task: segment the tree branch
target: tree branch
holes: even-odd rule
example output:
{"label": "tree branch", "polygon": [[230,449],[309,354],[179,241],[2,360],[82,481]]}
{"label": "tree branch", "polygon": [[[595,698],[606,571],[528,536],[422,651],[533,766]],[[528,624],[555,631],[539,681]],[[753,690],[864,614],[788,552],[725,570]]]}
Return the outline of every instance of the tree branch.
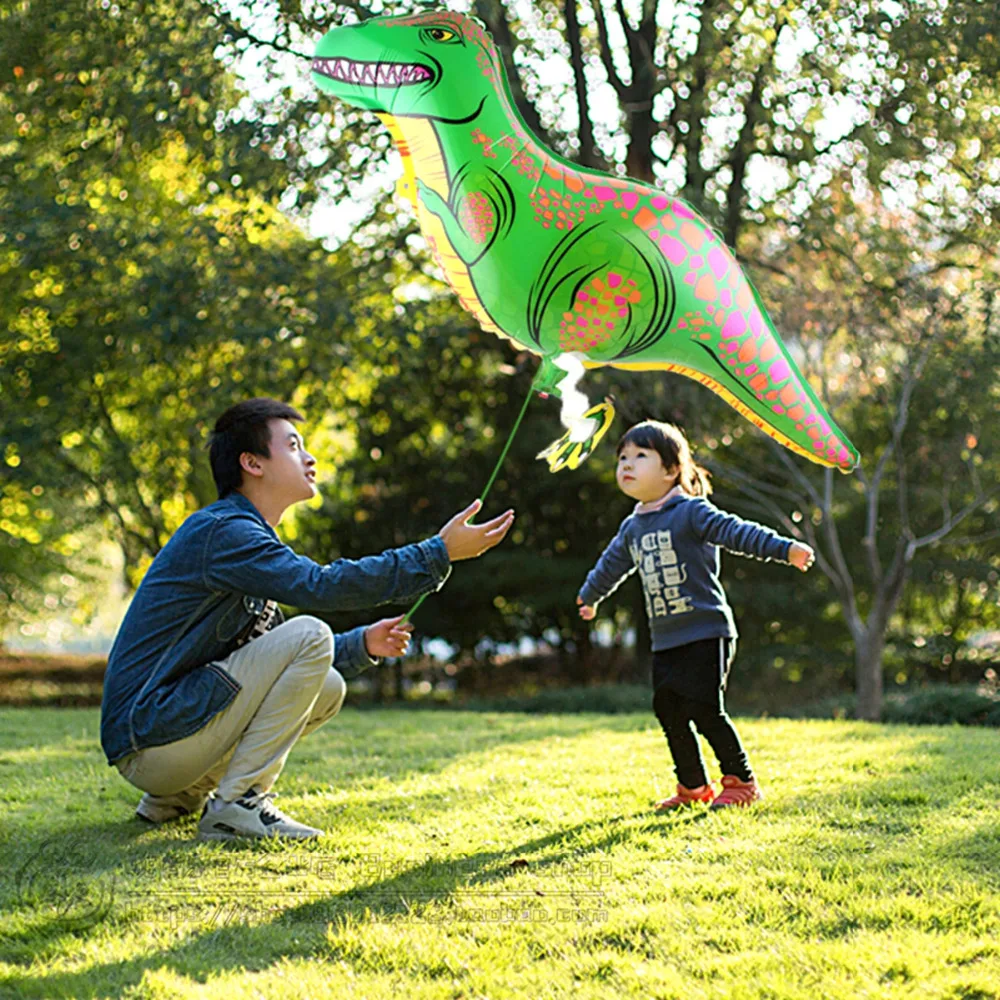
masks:
{"label": "tree branch", "polygon": [[946,511],[945,517],[941,526],[936,530],[918,538],[910,538],[907,547],[911,558],[913,553],[917,550],[940,540],[944,537],[968,516],[995,497],[1000,495],[1000,486],[996,486],[973,500],[957,513],[953,515]]}
{"label": "tree branch", "polygon": [[628,88],[615,69],[611,53],[611,47],[609,39],[606,20],[601,0],[592,0],[592,6],[594,10],[598,29],[599,49],[600,57],[609,81],[621,101],[626,99]]}
{"label": "tree branch", "polygon": [[[833,532],[832,561],[824,552],[813,523],[808,516],[804,516],[802,523],[796,524],[766,493],[785,494],[779,488],[771,486],[737,468],[713,459],[706,463],[713,470],[717,469],[736,481],[744,492],[753,499],[759,508],[769,514],[784,527],[788,534],[798,538],[804,536],[816,554],[816,564],[831,581],[840,595],[848,627],[855,640],[864,627],[856,608],[853,581],[844,561],[837,537]],[[792,493],[787,493],[798,506],[808,509],[809,505],[803,496]],[[831,537],[828,527],[833,518],[824,514],[828,548]]]}
{"label": "tree branch", "polygon": [[[286,44],[273,40],[271,41],[259,38],[247,29],[235,18],[219,5],[208,0],[199,0],[202,7],[210,12],[224,27],[227,33],[237,40],[245,40],[254,45],[266,47],[282,53],[290,54],[302,59],[311,59],[311,55],[299,51]],[[342,4],[346,6],[355,6],[351,4]]]}
{"label": "tree branch", "polygon": [[138,484],[141,474],[132,461],[129,448],[117,432],[103,396],[99,391],[94,393],[104,423],[121,458],[125,464],[135,475],[130,478],[130,491],[134,497],[148,529],[150,533],[147,543],[147,550],[154,555],[160,550],[160,536],[165,533],[163,525],[148,506],[142,496]]}
{"label": "tree branch", "polygon": [[[100,504],[119,526],[127,560],[136,566],[142,553],[149,551],[148,541],[141,533],[130,527],[124,519],[120,508],[109,499],[104,486],[99,480],[85,469],[77,465],[62,449],[54,453],[56,459],[95,490]],[[130,552],[129,540],[133,542],[138,550],[137,554]]]}
{"label": "tree branch", "polygon": [[855,635],[863,631],[862,621],[857,608],[856,595],[853,580],[845,559],[832,512],[833,470],[829,468],[824,468],[824,486],[822,506],[823,526],[832,560],[842,578],[845,595],[845,616],[852,631]]}
{"label": "tree branch", "polygon": [[746,170],[749,159],[754,151],[754,135],[762,105],[762,98],[765,79],[773,67],[776,50],[786,22],[784,16],[779,13],[775,36],[766,54],[754,73],[750,93],[743,109],[744,121],[728,161],[733,176],[727,192],[725,234],[727,244],[731,247],[736,247],[740,228]]}
{"label": "tree branch", "polygon": [[950,546],[975,545],[1000,537],[1000,529],[978,535],[979,536],[949,537],[940,540],[940,544]]}

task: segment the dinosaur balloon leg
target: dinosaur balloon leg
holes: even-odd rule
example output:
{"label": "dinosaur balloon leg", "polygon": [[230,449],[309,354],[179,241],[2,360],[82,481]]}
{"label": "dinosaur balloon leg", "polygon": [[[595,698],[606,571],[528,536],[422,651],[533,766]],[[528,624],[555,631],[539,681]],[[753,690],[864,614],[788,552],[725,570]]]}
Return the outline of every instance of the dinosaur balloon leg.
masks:
{"label": "dinosaur balloon leg", "polygon": [[400,17],[377,18],[330,32],[320,41],[312,68],[317,86],[346,102],[375,112],[388,127],[401,154],[405,171],[398,191],[412,202],[426,240],[455,294],[482,327],[543,358],[534,388],[562,397],[566,436],[543,453],[553,469],[580,464],[607,429],[612,411],[607,402],[586,410],[577,386],[579,366],[682,373],[716,392],[752,423],[791,450],[818,463],[850,472],[859,456],[796,367],[743,270],[718,235],[685,202],[636,181],[578,167],[539,144],[515,111],[497,49],[479,21],[443,9]]}

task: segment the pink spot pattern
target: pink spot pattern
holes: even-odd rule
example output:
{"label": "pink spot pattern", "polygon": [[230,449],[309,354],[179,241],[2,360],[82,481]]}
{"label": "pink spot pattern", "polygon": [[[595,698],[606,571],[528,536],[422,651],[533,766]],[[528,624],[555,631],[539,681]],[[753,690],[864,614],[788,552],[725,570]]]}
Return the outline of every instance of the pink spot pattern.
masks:
{"label": "pink spot pattern", "polygon": [[492,205],[482,193],[474,192],[468,194],[463,198],[459,208],[459,220],[465,230],[476,244],[481,245],[487,242],[495,231],[496,222]]}

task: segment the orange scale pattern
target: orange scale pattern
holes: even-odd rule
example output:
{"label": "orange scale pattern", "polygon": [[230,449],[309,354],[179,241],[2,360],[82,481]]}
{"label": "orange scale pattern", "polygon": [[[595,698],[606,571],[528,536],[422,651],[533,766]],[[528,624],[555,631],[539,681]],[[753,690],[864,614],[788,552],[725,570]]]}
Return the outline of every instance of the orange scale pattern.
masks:
{"label": "orange scale pattern", "polygon": [[576,200],[561,190],[538,187],[532,192],[531,199],[535,221],[540,223],[543,227],[569,231],[584,220],[590,207],[586,201]]}
{"label": "orange scale pattern", "polygon": [[576,351],[586,353],[609,342],[620,327],[628,322],[630,308],[641,301],[642,296],[633,279],[623,280],[622,276],[614,272],[608,272],[604,278],[594,277],[589,284],[578,291],[572,311],[564,311],[560,327],[560,349],[565,352]]}

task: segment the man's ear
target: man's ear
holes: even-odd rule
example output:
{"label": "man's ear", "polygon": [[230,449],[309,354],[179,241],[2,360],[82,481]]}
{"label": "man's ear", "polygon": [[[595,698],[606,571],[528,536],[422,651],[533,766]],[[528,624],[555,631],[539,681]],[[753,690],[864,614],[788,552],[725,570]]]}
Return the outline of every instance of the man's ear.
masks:
{"label": "man's ear", "polygon": [[244,472],[251,476],[258,478],[262,476],[264,471],[258,456],[250,452],[243,452],[240,456],[240,465]]}

